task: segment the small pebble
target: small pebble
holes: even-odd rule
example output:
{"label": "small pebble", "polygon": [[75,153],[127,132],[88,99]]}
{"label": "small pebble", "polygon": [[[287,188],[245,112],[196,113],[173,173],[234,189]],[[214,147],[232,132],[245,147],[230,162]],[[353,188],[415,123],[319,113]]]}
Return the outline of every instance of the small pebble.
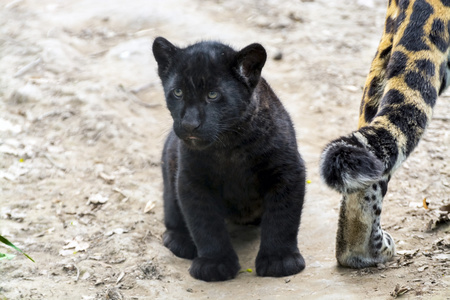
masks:
{"label": "small pebble", "polygon": [[283,56],[283,53],[281,51],[277,51],[273,57],[273,59],[277,61],[282,60]]}

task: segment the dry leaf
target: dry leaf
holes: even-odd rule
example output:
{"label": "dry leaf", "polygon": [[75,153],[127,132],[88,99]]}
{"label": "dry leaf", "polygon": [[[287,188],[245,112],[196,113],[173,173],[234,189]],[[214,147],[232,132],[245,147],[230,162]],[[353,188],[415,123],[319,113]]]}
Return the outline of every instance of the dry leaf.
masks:
{"label": "dry leaf", "polygon": [[115,188],[114,186],[113,191],[118,193],[121,194],[124,198],[123,197],[122,202],[124,202],[128,201],[129,198],[127,194],[123,191],[116,187]]}
{"label": "dry leaf", "polygon": [[59,251],[59,254],[62,256],[68,256],[73,254],[74,252],[74,250],[63,250],[63,249]]}
{"label": "dry leaf", "polygon": [[156,205],[154,200],[149,200],[146,205],[144,209],[144,213],[147,213],[151,211]]}
{"label": "dry leaf", "polygon": [[418,249],[414,250],[400,250],[396,251],[397,254],[402,255],[406,258],[409,259],[413,258],[420,250]]}
{"label": "dry leaf", "polygon": [[429,267],[427,266],[429,265],[425,265],[423,266],[418,268],[417,270],[418,272],[422,272]]}
{"label": "dry leaf", "polygon": [[100,172],[98,176],[99,177],[104,180],[107,184],[113,184],[115,180],[115,176],[113,175],[109,175],[103,172]]}
{"label": "dry leaf", "polygon": [[89,244],[88,242],[84,242],[82,237],[78,236],[71,240],[67,242],[66,240],[67,245],[63,247],[63,250],[75,249],[70,251],[74,252],[83,251],[84,251],[88,249],[90,245]]}
{"label": "dry leaf", "polygon": [[8,168],[7,172],[0,170],[0,178],[2,178],[6,179],[10,181],[14,181],[20,177],[21,176],[26,174],[31,170],[23,166],[23,164],[19,164],[21,165],[12,165]]}
{"label": "dry leaf", "polygon": [[121,228],[117,228],[113,230],[106,233],[105,235],[108,236],[112,236],[113,234],[117,234],[119,235],[125,233],[129,232],[128,231],[128,230]]}
{"label": "dry leaf", "polygon": [[121,272],[116,282],[117,285],[121,280],[122,280],[125,275],[125,273],[123,272]]}
{"label": "dry leaf", "polygon": [[428,204],[429,204],[426,200],[426,198],[424,198],[423,201],[423,206],[425,209],[429,209]]}
{"label": "dry leaf", "polygon": [[403,295],[409,291],[410,289],[409,287],[405,287],[405,286],[400,287],[400,284],[397,284],[393,292],[390,293],[391,296],[395,298],[399,297],[399,296]]}
{"label": "dry leaf", "polygon": [[434,259],[442,261],[450,261],[450,254],[441,253],[443,254],[438,254],[433,256],[433,260]]}
{"label": "dry leaf", "polygon": [[19,152],[13,147],[9,145],[5,144],[1,144],[3,145],[0,145],[0,153],[8,154],[10,155],[19,156]]}
{"label": "dry leaf", "polygon": [[356,86],[348,85],[345,86],[342,86],[342,88],[348,91],[353,92],[359,92],[360,90],[361,89]]}
{"label": "dry leaf", "polygon": [[21,132],[22,130],[21,126],[16,124],[14,124],[11,122],[2,118],[0,118],[0,131],[6,132],[7,131],[17,134]]}
{"label": "dry leaf", "polygon": [[91,204],[103,204],[107,202],[108,201],[108,197],[105,197],[100,194],[94,194],[90,196],[86,204],[88,205]]}

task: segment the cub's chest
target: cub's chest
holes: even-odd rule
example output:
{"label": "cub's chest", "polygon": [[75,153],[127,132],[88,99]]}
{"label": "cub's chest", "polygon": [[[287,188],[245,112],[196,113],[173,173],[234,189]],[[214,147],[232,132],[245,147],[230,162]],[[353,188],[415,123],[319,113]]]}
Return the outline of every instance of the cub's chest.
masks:
{"label": "cub's chest", "polygon": [[224,152],[201,156],[190,160],[188,165],[189,171],[185,176],[190,176],[187,181],[190,185],[199,187],[205,192],[209,193],[215,201],[220,201],[225,216],[234,222],[244,224],[253,222],[261,216],[263,204],[263,196],[258,173],[255,169],[254,161],[249,154],[244,151],[226,151]]}
{"label": "cub's chest", "polygon": [[258,162],[254,158],[250,152],[241,148],[236,149],[232,149],[216,151],[212,151],[208,153],[191,153],[191,155],[185,155],[181,157],[181,162],[182,168],[188,170],[188,176],[191,176],[191,180],[196,181],[196,184],[205,185],[209,188],[214,190],[226,198],[235,198],[242,194],[246,198],[256,193],[259,188]]}
{"label": "cub's chest", "polygon": [[220,196],[226,210],[227,217],[233,222],[243,224],[249,224],[254,222],[261,217],[263,210],[263,190],[259,178],[260,174],[254,170],[253,166],[237,159],[228,165],[227,172],[222,173],[222,180],[218,187],[220,190]]}
{"label": "cub's chest", "polygon": [[205,164],[197,167],[204,169],[205,175],[217,180],[217,184],[224,186],[235,186],[250,185],[254,186],[256,183],[258,175],[255,171],[255,163],[251,154],[245,151],[224,151],[214,155],[209,160],[205,160]]}

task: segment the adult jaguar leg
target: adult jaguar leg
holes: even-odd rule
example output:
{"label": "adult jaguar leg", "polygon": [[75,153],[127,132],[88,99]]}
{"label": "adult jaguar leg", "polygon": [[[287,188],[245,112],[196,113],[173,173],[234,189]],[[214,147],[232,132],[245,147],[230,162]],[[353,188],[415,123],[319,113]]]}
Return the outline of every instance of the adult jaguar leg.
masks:
{"label": "adult jaguar leg", "polygon": [[361,103],[358,130],[349,135],[343,136],[329,143],[322,154],[321,165],[321,176],[328,185],[343,194],[337,237],[337,259],[341,265],[358,268],[372,266],[390,259],[395,253],[395,246],[391,237],[381,229],[380,220],[383,199],[386,192],[388,179],[402,164],[412,152],[421,139],[431,119],[437,98],[450,83],[449,58],[450,36],[448,30],[450,22],[450,2],[437,0],[412,0],[408,1],[389,1],[384,32],[367,78]]}
{"label": "adult jaguar leg", "polygon": [[[336,256],[340,265],[355,268],[360,268],[386,262],[391,259],[395,252],[395,244],[392,238],[388,233],[381,229],[381,215],[383,198],[387,190],[387,185],[389,178],[383,178],[382,180],[369,186],[365,189],[352,193],[345,193],[342,198],[338,226],[336,245]],[[363,203],[360,199],[364,199]]]}

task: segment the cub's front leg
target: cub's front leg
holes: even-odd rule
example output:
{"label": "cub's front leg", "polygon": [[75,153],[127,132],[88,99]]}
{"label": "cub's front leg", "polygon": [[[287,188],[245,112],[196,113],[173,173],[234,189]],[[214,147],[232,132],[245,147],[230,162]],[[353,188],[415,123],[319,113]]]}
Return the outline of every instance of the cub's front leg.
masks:
{"label": "cub's front leg", "polygon": [[259,252],[256,259],[256,271],[259,276],[266,276],[279,277],[297,274],[305,268],[305,263],[304,259],[300,253],[297,244],[297,239],[303,202],[305,191],[305,177],[303,168],[291,171],[289,178],[277,179],[276,173],[270,176],[269,181],[280,180],[276,184],[272,184],[265,197],[265,209],[261,225],[261,243]]}
{"label": "cub's front leg", "polygon": [[240,269],[238,258],[232,247],[229,235],[226,226],[223,214],[222,201],[211,191],[202,184],[197,184],[191,179],[194,177],[186,172],[181,171],[179,176],[178,185],[178,194],[185,219],[192,237],[197,248],[198,257],[194,259],[190,269],[190,273],[194,278],[206,281],[222,281],[231,279],[235,277]]}
{"label": "cub's front leg", "polygon": [[164,186],[164,191],[163,195],[164,201],[164,219],[166,230],[163,236],[163,244],[177,256],[182,258],[191,259],[195,258],[197,255],[196,247],[191,237],[181,210],[176,190],[176,180],[178,164],[178,145],[179,141],[173,132],[171,132],[166,141],[164,148],[162,159],[162,170]]}

